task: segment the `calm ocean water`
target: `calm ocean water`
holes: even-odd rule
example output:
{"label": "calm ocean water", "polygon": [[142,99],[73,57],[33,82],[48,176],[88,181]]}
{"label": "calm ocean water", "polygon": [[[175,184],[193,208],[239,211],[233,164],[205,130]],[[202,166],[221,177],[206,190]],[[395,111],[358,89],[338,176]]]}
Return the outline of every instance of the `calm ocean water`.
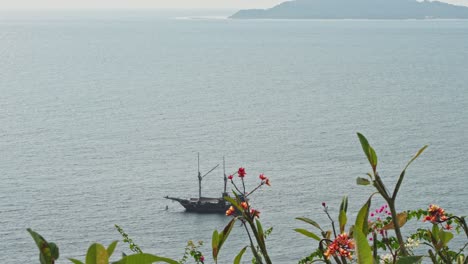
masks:
{"label": "calm ocean water", "polygon": [[[343,194],[349,194],[350,210],[356,212],[373,189],[355,185],[355,179],[370,170],[355,134],[358,130],[366,135],[379,154],[381,176],[391,186],[408,159],[425,143],[431,146],[408,170],[398,205],[400,210],[421,208],[435,202],[454,214],[467,215],[468,127],[468,21],[361,21],[281,20],[238,21],[218,18],[231,12],[195,12],[187,10],[168,13],[152,11],[109,11],[0,13],[0,235],[2,242],[0,256],[9,263],[37,263],[37,249],[25,229],[31,227],[59,245],[61,252],[60,263],[68,263],[67,257],[82,258],[91,242],[109,243],[121,238],[112,225],[120,224],[144,251],[176,258],[181,258],[187,240],[205,240],[203,251],[209,256],[212,231],[223,227],[230,220],[224,216],[188,214],[178,205],[162,198],[166,195],[188,197],[197,195],[197,151],[201,156],[202,172],[226,159],[228,173],[243,165],[246,169],[248,186],[255,186],[259,172],[271,177],[272,188],[264,188],[253,197],[254,206],[261,210],[264,226],[275,226],[267,244],[276,263],[294,263],[314,249],[314,243],[291,230],[305,225],[293,219],[302,215],[327,223],[320,202],[328,202],[334,216]],[[221,254],[222,263],[229,263],[248,240],[240,227],[236,227]],[[218,196],[222,190],[222,168],[205,178],[203,191],[206,196]],[[116,250],[130,252],[122,242]]]}

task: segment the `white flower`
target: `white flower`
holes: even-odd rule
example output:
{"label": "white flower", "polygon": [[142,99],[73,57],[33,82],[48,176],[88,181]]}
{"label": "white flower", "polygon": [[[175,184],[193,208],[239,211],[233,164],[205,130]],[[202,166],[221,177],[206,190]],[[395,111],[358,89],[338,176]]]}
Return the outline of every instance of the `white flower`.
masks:
{"label": "white flower", "polygon": [[379,258],[381,259],[380,263],[383,264],[389,264],[393,263],[393,255],[392,255],[388,253],[388,254],[383,255]]}
{"label": "white flower", "polygon": [[412,238],[408,238],[407,241],[407,243],[405,243],[405,247],[408,248],[414,248],[418,247],[420,243],[419,240],[413,240]]}

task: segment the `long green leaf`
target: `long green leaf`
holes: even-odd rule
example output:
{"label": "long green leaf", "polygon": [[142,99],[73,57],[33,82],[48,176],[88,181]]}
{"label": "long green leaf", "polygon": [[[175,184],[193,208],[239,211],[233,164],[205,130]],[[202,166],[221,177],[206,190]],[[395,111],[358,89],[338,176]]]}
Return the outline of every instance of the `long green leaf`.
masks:
{"label": "long green leaf", "polygon": [[298,218],[294,218],[296,219],[312,225],[317,228],[321,230],[322,232],[323,230],[319,225],[318,223],[308,218],[304,217],[296,217]]}
{"label": "long green leaf", "polygon": [[363,205],[358,214],[355,221],[355,226],[354,231],[359,230],[360,230],[366,237],[369,232],[368,227],[368,218],[369,210],[371,203],[372,195],[364,205]]}
{"label": "long green leaf", "polygon": [[215,262],[216,264],[217,262],[218,253],[219,239],[219,235],[217,230],[214,230],[212,236],[212,252],[213,258]]}
{"label": "long green leaf", "polygon": [[222,246],[229,236],[230,233],[233,228],[236,221],[237,221],[238,217],[235,217],[231,219],[231,220],[225,227],[221,233],[221,239],[219,239],[219,243],[218,250],[220,250]]}
{"label": "long green leaf", "polygon": [[233,264],[240,264],[241,259],[247,248],[247,246],[242,249],[241,250],[235,258],[233,262]]}
{"label": "long green leaf", "polygon": [[261,239],[262,243],[264,243],[265,237],[264,233],[263,228],[260,221],[257,218],[256,221],[256,225],[259,237]]}
{"label": "long green leaf", "polygon": [[426,145],[422,147],[411,159],[407,164],[404,169],[404,171],[408,168],[410,164],[420,156],[428,146],[429,145]]}
{"label": "long green leaf", "polygon": [[70,258],[68,259],[75,264],[85,264],[83,262],[76,259]]}
{"label": "long green leaf", "polygon": [[114,241],[108,246],[107,251],[109,258],[110,258],[114,251],[118,242],[119,241]]}
{"label": "long green leaf", "polygon": [[359,139],[363,150],[369,162],[373,169],[374,173],[376,172],[376,169],[378,161],[377,156],[375,151],[370,145],[368,142],[368,141],[361,133],[357,133]]}
{"label": "long green leaf", "polygon": [[345,211],[343,210],[341,210],[339,216],[340,233],[343,233],[344,232],[347,221],[347,216]]}
{"label": "long green leaf", "polygon": [[318,241],[322,240],[320,238],[320,237],[313,233],[305,229],[301,229],[297,228],[293,230],[295,231],[302,234],[306,236],[314,239]]}
{"label": "long green leaf", "polygon": [[371,204],[371,200],[373,196],[373,193],[369,198],[367,202],[363,205],[358,214],[356,218],[353,232],[356,243],[356,251],[358,263],[363,264],[372,264],[373,262],[372,250],[367,240],[367,235],[369,231],[368,228],[368,219],[369,209]]}
{"label": "long green leaf", "polygon": [[126,256],[119,261],[114,263],[115,264],[149,264],[157,262],[162,262],[172,264],[178,264],[179,262],[168,258],[160,257],[155,255],[144,253],[139,253],[132,255]]}
{"label": "long green leaf", "polygon": [[102,245],[97,243],[93,243],[89,248],[86,257],[86,264],[108,264],[109,262],[109,257],[106,248]]}
{"label": "long green leaf", "polygon": [[342,201],[340,205],[340,211],[345,211],[345,213],[347,212],[348,204],[348,197],[346,196],[345,195],[342,199]]}
{"label": "long green leaf", "polygon": [[372,264],[373,262],[373,258],[371,248],[367,241],[367,236],[358,228],[357,227],[354,231],[354,237],[356,244],[357,263],[362,264]]}
{"label": "long green leaf", "polygon": [[406,257],[401,257],[397,260],[397,264],[413,264],[420,263],[420,261],[422,258],[422,256],[404,256]]}

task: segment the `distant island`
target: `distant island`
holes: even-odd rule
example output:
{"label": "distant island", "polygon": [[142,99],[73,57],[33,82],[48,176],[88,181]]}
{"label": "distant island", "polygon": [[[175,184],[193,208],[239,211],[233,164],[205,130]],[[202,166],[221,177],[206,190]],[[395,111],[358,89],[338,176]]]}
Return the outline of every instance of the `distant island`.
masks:
{"label": "distant island", "polygon": [[238,19],[468,19],[468,7],[453,5],[436,1],[426,1],[420,2],[413,0],[296,0],[284,2],[270,9],[258,9],[240,10],[229,18]]}

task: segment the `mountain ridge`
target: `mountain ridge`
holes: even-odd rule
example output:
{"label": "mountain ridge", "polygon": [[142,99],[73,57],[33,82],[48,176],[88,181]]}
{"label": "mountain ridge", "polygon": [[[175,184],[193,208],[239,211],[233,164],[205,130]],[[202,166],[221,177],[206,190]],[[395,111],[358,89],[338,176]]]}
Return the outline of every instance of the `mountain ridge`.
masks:
{"label": "mountain ridge", "polygon": [[426,1],[420,2],[413,0],[295,0],[281,3],[269,9],[253,9],[241,10],[229,17],[236,19],[468,19],[468,7],[454,5],[437,1]]}

